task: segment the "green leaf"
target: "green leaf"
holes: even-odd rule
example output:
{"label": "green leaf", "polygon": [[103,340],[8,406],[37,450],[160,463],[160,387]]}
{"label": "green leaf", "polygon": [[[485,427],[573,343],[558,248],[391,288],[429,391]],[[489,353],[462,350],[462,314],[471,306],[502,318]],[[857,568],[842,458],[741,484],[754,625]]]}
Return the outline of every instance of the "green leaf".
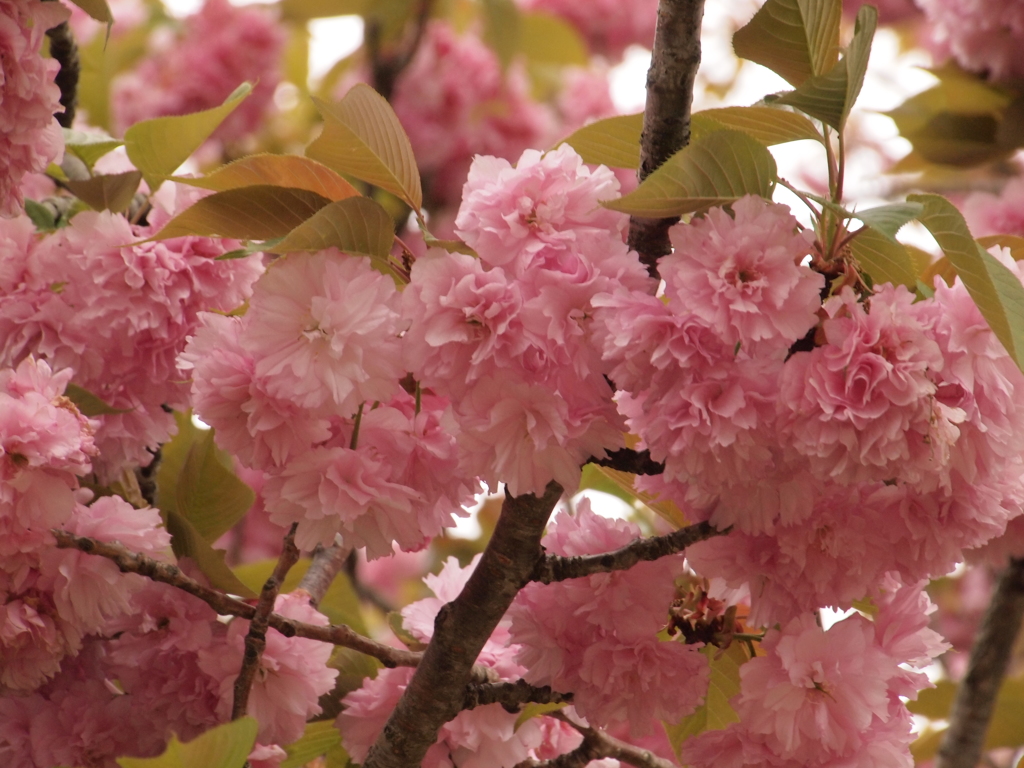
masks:
{"label": "green leaf", "polygon": [[484,32],[483,36],[486,43],[495,52],[503,69],[507,68],[516,54],[520,51],[523,33],[522,18],[517,6],[513,0],[483,0]]}
{"label": "green leaf", "polygon": [[339,646],[334,649],[328,662],[328,667],[338,671],[338,675],[331,693],[332,700],[338,701],[351,692],[362,688],[367,678],[374,679],[382,665],[374,658],[354,650]]}
{"label": "green leaf", "polygon": [[70,382],[66,388],[64,394],[78,409],[84,416],[91,417],[128,413],[131,409],[114,409],[93,393]]}
{"label": "green leaf", "polygon": [[894,239],[871,227],[865,226],[850,243],[851,252],[861,270],[869,275],[875,284],[890,283],[897,285],[904,285],[913,290],[916,286],[917,276],[912,259],[906,247]]}
{"label": "green leaf", "polygon": [[604,492],[622,499],[631,505],[638,501],[679,529],[689,524],[685,516],[675,503],[670,500],[657,500],[656,496],[650,493],[638,490],[634,487],[635,475],[595,464],[587,464],[583,469],[580,486],[581,490],[590,488]]}
{"label": "green leaf", "polygon": [[252,84],[244,83],[235,90],[222,105],[208,110],[181,116],[159,117],[137,123],[126,130],[124,140],[127,153],[134,166],[142,173],[151,190],[155,190],[164,179],[168,177],[203,143],[223,121],[251,92]]}
{"label": "green leaf", "polygon": [[794,86],[798,86],[810,78],[827,72],[835,65],[839,50],[839,32],[842,7],[841,0],[767,0],[748,24],[735,33],[732,43],[737,56],[759,63],[778,74]]}
{"label": "green leaf", "polygon": [[226,724],[215,727],[186,743],[181,742],[173,734],[163,755],[151,758],[120,757],[116,761],[121,768],[242,768],[254,746],[258,727],[257,721],[250,717],[244,717]]}
{"label": "green leaf", "polygon": [[590,59],[586,43],[574,27],[560,18],[551,14],[540,12],[525,12],[520,15],[521,30],[520,47],[521,51],[528,61],[534,63],[561,66],[571,65],[588,66]]}
{"label": "green leaf", "polygon": [[280,764],[279,768],[300,768],[315,759],[324,755],[333,747],[341,743],[341,736],[331,720],[307,723],[303,736],[297,741],[286,747],[287,758]]}
{"label": "green leaf", "polygon": [[190,445],[186,458],[175,484],[175,510],[187,518],[205,540],[212,543],[236,524],[252,506],[255,496],[252,490],[221,462],[217,455],[212,428]]}
{"label": "green leaf", "polygon": [[321,209],[286,235],[284,239],[268,250],[275,253],[287,253],[297,251],[317,251],[334,246],[345,253],[370,255],[378,260],[387,260],[394,240],[394,220],[380,205],[368,198],[358,197],[330,203]]}
{"label": "green leaf", "polygon": [[46,232],[54,232],[58,227],[58,218],[54,210],[45,205],[25,197],[24,204],[24,209],[27,216],[29,217],[37,231]]}
{"label": "green leaf", "polygon": [[732,202],[748,193],[770,198],[777,176],[776,164],[770,153],[763,145],[741,132],[723,129],[710,134],[676,153],[632,192],[618,199],[602,203],[606,207],[633,215],[654,218],[677,216]]}
{"label": "green leaf", "polygon": [[919,692],[916,700],[907,701],[907,708],[911,713],[921,715],[933,720],[941,720],[947,718],[951,710],[958,686],[949,680],[941,680],[936,682],[935,687],[923,689]]}
{"label": "green leaf", "polygon": [[528,703],[522,707],[514,725],[514,730],[518,730],[522,724],[531,719],[558,711],[569,705],[565,703],[549,703],[545,704],[533,703]]}
{"label": "green leaf", "polygon": [[151,29],[147,23],[129,28],[107,39],[105,35],[97,34],[86,44],[79,47],[81,70],[77,93],[80,109],[88,113],[90,124],[111,131],[110,108],[110,84],[116,75],[130,68],[147,53]]}
{"label": "green leaf", "polygon": [[165,521],[166,528],[171,537],[172,550],[177,558],[190,557],[209,582],[212,587],[246,599],[253,599],[259,596],[257,592],[249,588],[237,579],[225,562],[226,551],[213,548],[196,530],[192,524],[182,515],[176,512],[160,509]]}
{"label": "green leaf", "polygon": [[242,158],[222,167],[202,178],[174,177],[177,182],[216,191],[223,191],[251,186],[266,185],[311,191],[331,201],[359,196],[359,191],[333,170],[309,158],[292,155],[258,154]]}
{"label": "green leaf", "polygon": [[978,243],[987,250],[993,247],[997,247],[1009,249],[1011,257],[1016,261],[1024,260],[1024,237],[1007,234],[994,235],[984,236],[977,239]]}
{"label": "green leaf", "polygon": [[637,169],[640,163],[640,141],[643,124],[643,113],[638,114],[618,116],[598,120],[576,131],[560,143],[567,143],[579,154],[586,163],[622,168]]}
{"label": "green leaf", "polygon": [[368,85],[356,84],[338,104],[332,106],[318,99],[313,99],[324,118],[324,129],[320,136],[306,148],[306,155],[342,174],[350,175],[394,194],[416,211],[422,207],[422,192],[419,174],[409,140],[390,105]]}
{"label": "green leaf", "polygon": [[142,179],[142,174],[136,170],[117,174],[95,176],[84,180],[69,180],[64,183],[70,192],[95,210],[105,210],[115,213],[121,213],[129,207]]}
{"label": "green leaf", "polygon": [[114,19],[111,9],[105,0],[70,0],[77,6],[95,20],[109,25],[113,23]]}
{"label": "green leaf", "polygon": [[225,237],[246,240],[265,240],[284,236],[332,201],[314,192],[270,185],[256,185],[217,192],[201,199],[169,221],[152,239],[159,240],[189,235]]}
{"label": "green leaf", "polygon": [[917,218],[922,213],[923,207],[919,203],[901,202],[879,206],[857,212],[852,215],[865,224],[887,236],[894,239],[898,231],[907,223]]}
{"label": "green leaf", "polygon": [[87,166],[91,170],[97,160],[114,149],[123,145],[123,142],[103,133],[86,132],[67,128],[63,128],[65,148],[81,159]]}
{"label": "green leaf", "polygon": [[324,18],[345,15],[365,15],[367,4],[366,0],[281,0],[279,5],[283,21],[289,21],[303,23],[316,18]]}
{"label": "green leaf", "polygon": [[397,639],[401,641],[409,649],[415,651],[425,650],[426,645],[405,628],[402,615],[397,611],[392,611],[387,614],[386,619],[389,627]]}
{"label": "green leaf", "polygon": [[[1017,677],[1005,679],[998,693],[984,743],[984,750],[1024,746],[1024,679]],[[921,714],[934,720],[947,719],[951,711],[958,685],[946,680],[937,682],[935,689],[925,689],[919,693],[917,701],[907,701],[908,709],[914,714]],[[922,736],[911,748],[916,760],[922,761],[935,756],[945,728]]]}
{"label": "green leaf", "polygon": [[841,131],[862,87],[877,21],[877,12],[873,6],[865,5],[858,12],[854,37],[843,59],[828,72],[808,79],[795,90],[773,99],[772,103],[794,107]]}
{"label": "green leaf", "polygon": [[682,743],[691,737],[707,731],[723,729],[733,722],[739,722],[739,717],[728,702],[740,692],[740,667],[750,659],[742,643],[735,642],[723,651],[711,644],[698,651],[709,660],[710,668],[709,688],[704,702],[694,713],[683,719],[680,723],[672,725],[666,724],[666,731],[673,749],[678,757]]}
{"label": "green leaf", "polygon": [[945,198],[932,194],[910,195],[907,200],[924,204],[924,213],[918,218],[931,233],[958,274],[990,327],[1019,367],[1024,371],[1024,287],[1013,273],[979,245],[972,237],[961,213]]}
{"label": "green leaf", "polygon": [[714,131],[725,129],[739,130],[767,146],[802,140],[825,141],[820,133],[806,117],[791,111],[761,106],[731,107],[700,111],[691,116],[691,140],[697,140]]}

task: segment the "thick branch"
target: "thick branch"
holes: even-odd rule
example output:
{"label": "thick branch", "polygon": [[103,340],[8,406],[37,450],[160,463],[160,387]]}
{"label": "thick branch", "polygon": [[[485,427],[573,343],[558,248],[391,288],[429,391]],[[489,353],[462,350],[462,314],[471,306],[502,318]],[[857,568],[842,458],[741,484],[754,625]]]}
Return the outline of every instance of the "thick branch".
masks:
{"label": "thick branch", "polygon": [[[647,94],[641,143],[641,163],[637,177],[642,181],[674,154],[688,144],[690,139],[690,113],[695,79],[701,56],[700,37],[704,0],[660,0],[656,33],[647,81]],[[650,219],[631,217],[628,245],[636,251],[652,275],[657,275],[657,259],[671,252],[668,230],[679,218]]]}
{"label": "thick branch", "polygon": [[1012,559],[1000,579],[975,641],[966,675],[957,692],[950,717],[950,724],[937,754],[936,768],[974,768],[981,757],[985,738],[995,701],[1005,675],[1009,659],[1024,617],[1024,559]]}
{"label": "thick branch", "polygon": [[525,584],[541,553],[540,541],[550,514],[562,493],[562,487],[552,480],[541,498],[532,495],[506,496],[496,528],[479,563],[458,598],[441,608],[436,618],[432,640],[406,690],[364,763],[364,768],[414,768],[420,764],[428,749],[436,740],[439,728],[457,715],[461,709],[475,660],[517,593]]}
{"label": "thick branch", "polygon": [[590,457],[587,462],[621,471],[639,475],[656,475],[664,473],[664,464],[653,460],[650,455],[649,450],[637,451],[627,448],[623,448],[615,451],[606,452],[606,457],[602,458]]}
{"label": "thick branch", "polygon": [[419,0],[412,37],[397,54],[385,55],[381,49],[382,25],[380,21],[370,19],[366,31],[366,40],[371,66],[372,85],[385,99],[390,100],[398,77],[411,62],[422,41],[434,0]]}
{"label": "thick branch", "polygon": [[613,758],[637,768],[678,768],[675,764],[648,751],[610,736],[602,731],[583,726],[555,712],[553,716],[569,724],[583,735],[583,742],[573,751],[546,761],[527,760],[514,768],[582,768],[592,761],[604,758]]}
{"label": "thick branch", "polygon": [[310,594],[310,601],[313,606],[317,607],[338,574],[345,566],[350,549],[333,543],[331,546],[325,547],[318,545],[314,550],[310,566],[300,582],[298,587]]}
{"label": "thick branch", "polygon": [[244,642],[244,648],[242,664],[234,685],[234,695],[231,719],[234,720],[246,715],[250,691],[266,644],[266,633],[269,626],[269,619],[282,584],[288,572],[299,559],[299,552],[294,542],[297,523],[291,526],[283,541],[283,550],[271,575],[264,584]]}
{"label": "thick branch", "polygon": [[546,555],[539,559],[530,575],[530,580],[546,584],[601,573],[629,569],[641,561],[651,561],[682,552],[690,545],[727,533],[731,529],[717,530],[706,521],[677,530],[667,535],[637,539],[615,551],[593,555],[569,557]]}
{"label": "thick branch", "polygon": [[[109,543],[75,535],[59,529],[52,529],[58,548],[75,549],[109,559],[124,573],[135,573],[180,589],[204,601],[220,615],[230,615],[250,620],[255,616],[256,608],[238,599],[206,586],[184,574],[177,566],[136,553],[117,543]],[[303,637],[350,648],[378,659],[387,667],[416,666],[422,657],[421,653],[392,648],[361,635],[345,625],[317,626],[272,613],[269,617],[269,625],[286,637]]]}
{"label": "thick branch", "polygon": [[571,703],[573,699],[572,693],[562,693],[552,690],[549,686],[537,687],[531,685],[522,679],[512,682],[471,684],[466,690],[461,709],[470,709],[490,704],[499,703],[509,712],[518,712],[525,703],[547,704],[554,703]]}
{"label": "thick branch", "polygon": [[55,115],[58,122],[63,128],[70,128],[74,120],[77,104],[77,91],[81,67],[78,49],[69,24],[65,21],[45,32],[50,40],[50,55],[61,65],[55,81],[60,90],[60,102],[64,109],[62,113]]}

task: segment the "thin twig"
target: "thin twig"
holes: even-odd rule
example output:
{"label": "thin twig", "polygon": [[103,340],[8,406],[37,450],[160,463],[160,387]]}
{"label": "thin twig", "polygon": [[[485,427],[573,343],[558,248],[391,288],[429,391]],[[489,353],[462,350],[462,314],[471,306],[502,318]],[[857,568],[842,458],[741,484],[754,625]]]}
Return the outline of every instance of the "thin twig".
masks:
{"label": "thin twig", "polygon": [[684,551],[688,546],[729,532],[730,528],[718,530],[705,521],[678,530],[666,535],[636,539],[620,549],[610,552],[584,556],[566,557],[554,555],[544,555],[539,559],[530,575],[530,580],[547,584],[568,579],[585,577],[594,574],[629,569],[639,562],[655,560]]}
{"label": "thin twig", "polygon": [[975,768],[981,755],[994,704],[1005,675],[1010,656],[1024,617],[1024,559],[1011,558],[997,585],[990,605],[984,617],[972,651],[966,675],[957,692],[949,719],[950,723],[936,757],[936,768]]}
{"label": "thin twig", "polygon": [[[73,549],[110,559],[123,573],[135,573],[180,589],[204,601],[219,615],[230,615],[250,620],[255,616],[256,608],[243,601],[206,586],[184,574],[177,566],[162,562],[130,550],[118,543],[110,543],[75,535],[59,529],[52,529],[58,548]],[[303,637],[350,648],[378,659],[387,667],[416,666],[422,657],[422,653],[393,648],[361,635],[345,625],[319,626],[302,622],[273,613],[269,617],[269,625],[286,637]]]}
{"label": "thin twig", "polygon": [[282,552],[272,573],[263,586],[248,632],[245,638],[242,664],[234,685],[234,694],[231,720],[238,719],[247,713],[249,696],[266,644],[266,634],[275,602],[288,571],[299,560],[299,551],[294,542],[298,523],[294,523],[284,538]]}
{"label": "thin twig", "polygon": [[335,543],[327,547],[318,545],[314,550],[310,566],[300,582],[298,587],[309,593],[311,606],[317,607],[341,570],[345,567],[346,559],[349,555],[351,549]]}
{"label": "thin twig", "polygon": [[[652,58],[647,78],[647,92],[641,140],[641,162],[638,172],[639,181],[643,181],[674,154],[690,143],[690,114],[695,79],[701,56],[700,37],[704,0],[660,0]],[[628,244],[636,251],[652,276],[657,276],[657,260],[672,251],[668,232],[670,227],[678,221],[678,217],[655,219],[631,217]]]}
{"label": "thin twig", "polygon": [[657,475],[664,473],[664,463],[652,460],[649,450],[636,451],[628,448],[623,448],[614,451],[606,452],[606,457],[601,458],[591,457],[585,462],[639,475]]}
{"label": "thin twig", "polygon": [[675,764],[646,750],[613,737],[602,731],[578,724],[560,712],[553,712],[550,716],[563,721],[578,731],[584,737],[581,745],[571,752],[546,761],[527,760],[519,764],[514,768],[582,768],[592,761],[604,758],[612,758],[639,768],[678,768]]}
{"label": "thin twig", "polygon": [[541,552],[540,541],[551,512],[562,494],[562,487],[552,480],[541,497],[529,494],[516,497],[506,496],[498,522],[482,557],[459,596],[441,608],[435,620],[432,639],[413,677],[363,764],[365,768],[415,768],[420,765],[429,747],[435,743],[439,727],[459,714],[476,658],[518,592],[525,583]]}
{"label": "thin twig", "polygon": [[552,704],[572,703],[573,694],[554,691],[548,686],[539,687],[531,685],[522,679],[511,682],[483,683],[470,684],[467,688],[461,709],[471,709],[481,706],[497,703],[511,713],[519,712],[525,703]]}

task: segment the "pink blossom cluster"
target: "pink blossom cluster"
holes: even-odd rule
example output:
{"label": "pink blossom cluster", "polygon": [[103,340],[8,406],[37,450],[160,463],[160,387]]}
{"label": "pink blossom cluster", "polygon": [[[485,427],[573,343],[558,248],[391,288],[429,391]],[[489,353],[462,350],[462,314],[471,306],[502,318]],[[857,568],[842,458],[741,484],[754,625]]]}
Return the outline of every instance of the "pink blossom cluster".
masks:
{"label": "pink blossom cluster", "polygon": [[1024,39],[1024,3],[1019,0],[915,0],[927,18],[929,42],[937,56],[952,57],[965,69],[982,73],[997,81],[1015,80],[1024,77],[1024,57],[1021,44]]}
{"label": "pink blossom cluster", "polygon": [[137,242],[152,235],[170,215],[164,211],[153,211],[150,226],[131,226],[123,217],[104,212],[83,212],[75,216],[68,227],[38,238],[27,216],[0,223],[0,364],[13,366],[30,355],[47,360],[55,369],[72,369],[72,381],[118,412],[100,416],[95,440],[100,453],[92,467],[104,478],[114,478],[126,467],[148,465],[153,451],[174,432],[174,420],[163,406],[184,410],[189,408],[187,378],[175,360],[197,325],[199,310],[231,311],[248,297],[253,283],[263,269],[259,254],[242,259],[218,261],[234,242],[192,236],[154,242]]}
{"label": "pink blossom cluster", "polygon": [[11,217],[21,212],[22,198],[18,188],[24,174],[41,172],[62,153],[63,147],[61,130],[53,114],[63,111],[59,102],[60,90],[54,81],[60,63],[41,54],[45,32],[68,18],[69,12],[59,3],[47,3],[36,0],[1,0],[0,5],[0,59],[3,63],[0,79],[0,164],[0,216]]}
{"label": "pink blossom cluster", "polygon": [[[574,709],[594,726],[611,727],[628,725],[632,736],[645,736],[658,726],[658,721],[678,722],[702,703],[710,677],[706,657],[697,652],[702,645],[658,640],[657,635],[667,624],[669,608],[675,596],[675,578],[683,573],[683,556],[671,556],[652,562],[642,562],[627,571],[599,574],[549,585],[531,584],[521,590],[508,614],[511,621],[510,641],[518,645],[517,661],[526,669],[525,677],[531,683],[574,694]],[[548,553],[569,557],[614,551],[642,535],[634,523],[606,518],[592,512],[586,498],[579,503],[574,517],[563,511],[553,520],[542,543]]]}
{"label": "pink blossom cluster", "polygon": [[234,142],[257,130],[272,105],[274,92],[281,78],[280,63],[286,40],[285,31],[266,6],[252,5],[241,7],[226,0],[206,0],[199,12],[186,19],[179,35],[153,37],[150,54],[131,70],[118,76],[112,84],[111,105],[115,126],[122,132],[136,122],[157,117],[186,114],[219,106],[242,82],[254,83],[253,91],[218,128],[214,136],[224,142]]}
{"label": "pink blossom cluster", "polygon": [[622,2],[618,0],[606,0],[585,4],[576,3],[571,0],[517,0],[517,4],[525,10],[547,13],[561,18],[577,29],[587,42],[592,52],[603,55],[614,61],[620,60],[625,50],[629,45],[638,45],[649,49],[653,46],[658,4],[655,0],[641,0],[637,2]]}
{"label": "pink blossom cluster", "polygon": [[399,296],[392,280],[373,270],[367,259],[329,250],[313,254],[294,253],[276,262],[256,285],[246,315],[237,317],[208,314],[181,359],[191,370],[193,403],[197,413],[217,430],[216,441],[248,467],[265,472],[262,494],[271,522],[286,526],[298,521],[297,544],[305,549],[333,541],[339,532],[348,546],[366,547],[371,558],[390,555],[393,541],[406,550],[417,549],[447,526],[472,498],[478,484],[461,470],[454,434],[456,430],[446,401],[429,393],[409,394],[399,385],[405,374],[401,335],[404,323],[398,311]]}
{"label": "pink blossom cluster", "polygon": [[1006,182],[998,194],[987,192],[974,192],[967,195],[960,207],[972,234],[976,237],[1001,234],[1024,235],[1024,179],[1016,177]]}
{"label": "pink blossom cluster", "polygon": [[616,412],[604,374],[608,369],[592,339],[593,296],[621,284],[639,291],[654,289],[637,257],[622,241],[626,216],[601,208],[598,201],[616,196],[619,184],[605,167],[590,171],[570,147],[564,146],[545,155],[531,150],[524,153],[515,167],[500,158],[480,157],[472,164],[455,230],[480,257],[435,250],[417,261],[403,296],[403,311],[410,326],[405,336],[407,365],[422,385],[451,400],[459,428],[464,467],[494,487],[504,481],[512,495],[540,491],[554,478],[566,488],[577,487],[581,465],[590,456],[621,445],[622,421]]}
{"label": "pink blossom cluster", "polygon": [[141,553],[158,554],[170,543],[155,509],[135,509],[118,497],[103,497],[90,502],[92,493],[79,489],[78,475],[87,474],[96,449],[93,438],[95,424],[82,416],[62,393],[72,375],[70,369],[54,373],[47,363],[27,356],[16,368],[0,370],[0,615],[0,694],[31,691],[57,672],[64,657],[78,653],[86,635],[100,631],[110,621],[130,612],[130,595],[145,583],[140,576],[123,576],[113,563],[72,550],[57,549],[50,530],[56,528],[102,540],[117,540]]}
{"label": "pink blossom cluster", "polygon": [[948,646],[927,625],[927,615],[933,607],[918,585],[890,589],[877,597],[874,622],[857,613],[823,630],[812,613],[798,616],[779,628],[769,629],[759,647],[765,652],[740,667],[741,691],[730,702],[740,719],[723,730],[708,731],[683,743],[682,760],[695,768],[742,768],[747,765],[780,768],[844,767],[855,768],[910,768],[911,717],[900,697],[915,698],[920,690],[931,685],[921,670]]}

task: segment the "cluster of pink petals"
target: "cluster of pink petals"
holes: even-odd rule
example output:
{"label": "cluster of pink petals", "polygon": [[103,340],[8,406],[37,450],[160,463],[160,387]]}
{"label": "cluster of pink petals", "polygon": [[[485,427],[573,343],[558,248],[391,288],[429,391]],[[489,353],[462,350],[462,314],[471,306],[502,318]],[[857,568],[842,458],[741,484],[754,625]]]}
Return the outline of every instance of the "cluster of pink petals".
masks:
{"label": "cluster of pink petals", "polygon": [[447,23],[435,19],[429,23],[415,56],[396,83],[391,102],[410,139],[420,170],[427,176],[433,199],[456,202],[471,161],[475,154],[514,158],[527,148],[542,143],[552,132],[551,115],[530,97],[528,81],[516,66],[504,72],[494,52],[477,36],[459,34]]}
{"label": "cluster of pink petals", "polygon": [[622,284],[639,291],[654,288],[637,258],[622,241],[626,217],[599,207],[599,201],[616,195],[619,184],[606,168],[590,171],[572,149],[565,146],[544,155],[532,150],[524,153],[515,167],[500,158],[480,157],[473,164],[456,221],[457,232],[479,255],[478,259],[436,250],[416,262],[402,305],[410,326],[405,336],[407,365],[421,384],[452,400],[466,471],[483,477],[493,487],[504,481],[512,494],[541,491],[552,478],[568,488],[577,486],[580,465],[590,456],[621,444],[621,425],[604,375],[608,369],[592,339],[593,296]]}
{"label": "cluster of pink petals", "polygon": [[1016,177],[1007,181],[998,195],[990,192],[974,192],[967,195],[960,206],[972,234],[977,237],[1001,234],[1024,235],[1024,179]]}
{"label": "cluster of pink petals", "polygon": [[[660,721],[677,722],[701,704],[710,677],[706,657],[698,653],[699,645],[686,645],[672,641],[661,641],[655,636],[667,624],[668,610],[675,595],[674,580],[683,570],[682,558],[675,556],[640,563],[627,571],[602,574],[547,585],[533,584],[523,588],[509,612],[511,642],[518,644],[517,661],[526,668],[526,679],[536,685],[550,685],[553,689],[574,693],[574,709],[593,724],[601,726],[629,724],[632,735],[646,735]],[[564,512],[555,517],[542,544],[551,553],[568,557],[613,551],[641,536],[636,524],[602,517],[592,512],[588,500],[582,500],[574,517]]]}
{"label": "cluster of pink petals", "polygon": [[873,623],[857,613],[823,631],[813,614],[800,615],[778,629],[769,629],[761,645],[764,652],[740,667],[741,691],[731,702],[741,720],[722,730],[708,731],[684,743],[682,754],[684,762],[695,767],[738,768],[757,765],[784,768],[840,765],[861,768],[910,768],[913,764],[907,748],[912,739],[910,716],[899,697],[915,698],[920,689],[931,686],[921,669],[948,646],[926,625],[931,606],[920,585],[901,587],[894,584],[877,598],[878,613]]}
{"label": "cluster of pink petals", "polygon": [[188,387],[175,359],[198,324],[199,311],[209,309],[230,310],[244,302],[262,269],[259,255],[237,260],[216,261],[234,243],[198,237],[185,237],[155,242],[134,243],[150,235],[168,213],[154,212],[152,227],[132,227],[123,217],[104,212],[84,212],[76,215],[69,226],[40,239],[25,237],[32,225],[26,217],[0,223],[0,244],[7,261],[0,279],[0,363],[13,366],[30,354],[46,360],[56,368],[74,370],[72,381],[123,413],[102,415],[96,437],[100,455],[93,468],[105,477],[115,477],[125,467],[149,464],[154,449],[174,431],[174,421],[163,407],[188,408]]}
{"label": "cluster of pink petals", "polygon": [[570,0],[517,0],[517,4],[525,10],[542,12],[560,17],[577,29],[587,42],[592,52],[603,55],[613,60],[619,59],[629,45],[639,45],[649,49],[653,46],[658,4],[655,0],[641,0],[637,2],[624,3],[617,0],[603,0],[583,6]]}
{"label": "cluster of pink petals", "polygon": [[272,104],[274,91],[280,80],[280,62],[287,36],[272,12],[261,6],[237,6],[226,0],[207,0],[199,12],[187,18],[180,36],[155,40],[154,50],[128,73],[119,76],[112,85],[111,104],[115,123],[121,132],[138,121],[157,117],[188,114],[218,106],[242,83],[248,81],[255,85],[253,91],[222,124],[214,135],[223,142],[233,142],[258,129]]}
{"label": "cluster of pink petals", "polygon": [[61,111],[60,91],[54,80],[60,65],[54,59],[42,57],[42,48],[46,30],[66,20],[70,14],[63,5],[32,0],[0,0],[0,60],[4,61],[0,81],[0,205],[0,216],[11,217],[20,213],[22,201],[19,185],[24,174],[41,172],[62,153],[63,145],[61,130],[53,114]]}
{"label": "cluster of pink petals", "polygon": [[927,18],[930,43],[938,56],[951,56],[965,69],[986,74],[992,79],[1001,81],[1018,79],[1024,76],[1024,55],[1021,44],[1024,39],[1024,3],[1017,0],[915,0]]}

